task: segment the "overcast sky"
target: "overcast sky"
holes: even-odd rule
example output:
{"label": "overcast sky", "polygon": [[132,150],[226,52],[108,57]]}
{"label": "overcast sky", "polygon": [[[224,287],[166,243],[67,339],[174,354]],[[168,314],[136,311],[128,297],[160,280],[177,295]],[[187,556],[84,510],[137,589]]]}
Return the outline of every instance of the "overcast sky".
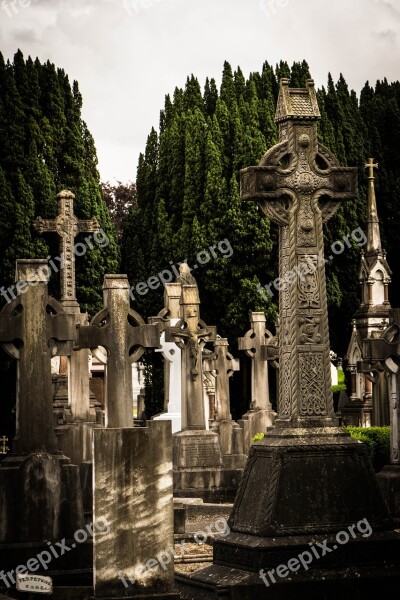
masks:
{"label": "overcast sky", "polygon": [[349,85],[359,91],[367,79],[372,83],[385,77],[391,81],[400,79],[400,0],[0,0],[0,48],[5,58],[11,58],[19,47],[26,56],[38,57],[42,61],[50,60],[69,74],[70,80],[77,79],[83,96],[83,115],[96,142],[102,181],[135,180],[139,152],[143,151],[148,134],[152,126],[158,127],[159,111],[163,106],[165,94],[173,92],[175,86],[184,86],[187,75],[195,74],[203,87],[206,76],[214,77],[219,85],[224,60],[228,60],[234,69],[239,64],[247,77],[250,71],[260,70],[265,59],[273,64],[283,59],[289,62],[307,60],[317,86],[326,85],[329,70],[336,81],[341,71]]}

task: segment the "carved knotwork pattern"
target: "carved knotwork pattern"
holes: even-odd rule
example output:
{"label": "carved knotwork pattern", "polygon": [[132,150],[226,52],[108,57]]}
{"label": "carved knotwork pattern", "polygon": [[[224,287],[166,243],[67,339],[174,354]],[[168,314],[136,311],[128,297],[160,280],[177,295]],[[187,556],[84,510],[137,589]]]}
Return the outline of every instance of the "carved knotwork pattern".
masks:
{"label": "carved knotwork pattern", "polygon": [[297,234],[298,246],[304,247],[316,246],[315,224],[314,215],[310,203],[310,199],[302,197],[300,200],[300,208],[298,218]]}
{"label": "carved knotwork pattern", "polygon": [[[289,286],[286,282],[282,289],[281,294],[282,301],[283,307],[286,310],[290,308],[290,293]],[[289,255],[283,255],[281,262],[281,278],[284,279],[287,274],[289,270]]]}
{"label": "carved knotwork pattern", "polygon": [[324,362],[322,353],[308,352],[299,354],[299,371],[301,375],[300,380],[300,412],[302,416],[320,416],[326,414],[325,393],[325,385]]}
{"label": "carved knotwork pattern", "polygon": [[320,304],[320,287],[319,276],[317,267],[318,263],[318,257],[314,255],[309,255],[305,256],[299,256],[298,261],[298,288],[299,308],[319,308]]}
{"label": "carved knotwork pattern", "polygon": [[299,342],[301,344],[306,344],[310,343],[315,344],[319,344],[322,338],[320,331],[320,319],[316,317],[299,317],[299,326],[300,331]]}
{"label": "carved knotwork pattern", "polygon": [[282,366],[281,370],[282,386],[282,405],[279,412],[281,416],[290,416],[291,402],[291,398],[290,391],[291,387],[290,372],[290,353],[284,353],[282,357]]}

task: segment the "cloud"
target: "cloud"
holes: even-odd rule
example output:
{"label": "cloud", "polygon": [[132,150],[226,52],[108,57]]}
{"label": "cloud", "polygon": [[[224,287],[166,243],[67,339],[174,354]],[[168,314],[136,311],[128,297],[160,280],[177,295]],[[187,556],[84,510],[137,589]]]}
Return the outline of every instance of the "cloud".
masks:
{"label": "cloud", "polygon": [[135,176],[139,152],[143,151],[151,126],[158,127],[159,111],[163,107],[165,94],[173,93],[175,86],[184,86],[187,75],[195,74],[203,86],[206,76],[213,77],[220,83],[224,59],[228,60],[234,68],[239,64],[246,75],[261,68],[265,60],[274,65],[282,59],[290,62],[306,59],[318,86],[326,84],[328,71],[337,79],[341,71],[350,87],[359,91],[366,80],[373,81],[379,78],[397,79],[400,54],[397,23],[400,12],[387,0],[361,0],[326,2],[318,0],[263,0],[269,10],[268,16],[261,10],[259,0],[89,0],[37,0],[10,18],[0,9],[0,50],[10,59],[20,46],[25,55],[37,56],[43,61],[50,60],[69,74],[70,80],[78,79],[83,97],[83,116],[94,136],[99,156],[99,167],[103,179],[133,180]]}

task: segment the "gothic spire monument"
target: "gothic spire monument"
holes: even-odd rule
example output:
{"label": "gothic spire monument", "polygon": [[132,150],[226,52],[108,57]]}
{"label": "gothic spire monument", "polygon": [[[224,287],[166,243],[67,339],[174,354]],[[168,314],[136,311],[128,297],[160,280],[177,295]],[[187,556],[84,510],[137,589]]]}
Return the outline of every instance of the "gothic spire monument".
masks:
{"label": "gothic spire monument", "polygon": [[379,167],[372,157],[365,165],[368,173],[367,234],[365,249],[361,251],[361,256],[359,273],[360,295],[360,305],[354,316],[352,333],[346,356],[348,360],[348,369],[351,374],[351,389],[350,402],[343,407],[342,414],[342,420],[343,424],[365,426],[376,425],[380,426],[389,425],[390,420],[389,409],[389,393],[385,371],[376,369],[372,374],[357,372],[357,363],[363,360],[363,341],[369,337],[380,336],[384,330],[389,325],[391,308],[388,297],[388,290],[391,279],[391,270],[386,259],[386,252],[382,249],[380,229],[375,190],[375,171]]}
{"label": "gothic spire monument", "polygon": [[[367,575],[382,576],[382,567],[390,564],[393,553],[400,555],[400,535],[389,531],[391,524],[387,506],[377,482],[366,448],[338,426],[332,402],[328,320],[323,245],[323,225],[335,214],[341,203],[357,196],[357,173],[355,168],[341,167],[331,152],[319,143],[317,127],[320,116],[313,80],[309,80],[305,89],[290,88],[288,79],[282,79],[275,118],[279,128],[279,143],[268,151],[258,165],[241,170],[241,196],[244,201],[255,201],[263,212],[279,227],[280,324],[279,347],[280,375],[278,413],[274,428],[252,446],[229,521],[230,534],[214,543],[214,565],[191,576],[191,587],[215,584],[215,597],[250,599],[254,598],[335,597],[325,594],[345,590],[347,599],[350,590],[360,591],[360,579]],[[339,534],[363,520],[372,528],[368,539],[359,532],[346,537],[346,549],[340,547]],[[289,560],[307,550],[310,562],[304,570],[291,574]],[[315,560],[309,549],[318,540],[330,544],[332,550]],[[362,566],[368,554],[368,570]],[[400,564],[395,574],[399,578]]]}

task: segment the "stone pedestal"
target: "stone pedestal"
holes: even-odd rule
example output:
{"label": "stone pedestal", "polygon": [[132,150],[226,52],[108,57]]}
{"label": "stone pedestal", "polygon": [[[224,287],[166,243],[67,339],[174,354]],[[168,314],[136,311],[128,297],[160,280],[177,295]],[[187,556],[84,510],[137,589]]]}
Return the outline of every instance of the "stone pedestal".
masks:
{"label": "stone pedestal", "polygon": [[222,458],[219,437],[215,432],[203,430],[199,431],[193,430],[187,430],[173,435],[174,457],[174,496],[181,497],[199,497],[208,502],[233,500],[242,474],[242,468],[233,467],[225,468]]}
{"label": "stone pedestal", "polygon": [[174,592],[172,460],[171,425],[167,422],[148,421],[144,428],[102,429],[94,431],[94,522],[103,519],[109,524],[109,531],[94,531],[94,586],[96,598],[179,598]]}
{"label": "stone pedestal", "polygon": [[243,470],[246,463],[247,457],[243,449],[243,430],[234,420],[223,420],[222,421],[214,422],[213,427],[214,432],[218,433],[223,465],[225,468]]}

